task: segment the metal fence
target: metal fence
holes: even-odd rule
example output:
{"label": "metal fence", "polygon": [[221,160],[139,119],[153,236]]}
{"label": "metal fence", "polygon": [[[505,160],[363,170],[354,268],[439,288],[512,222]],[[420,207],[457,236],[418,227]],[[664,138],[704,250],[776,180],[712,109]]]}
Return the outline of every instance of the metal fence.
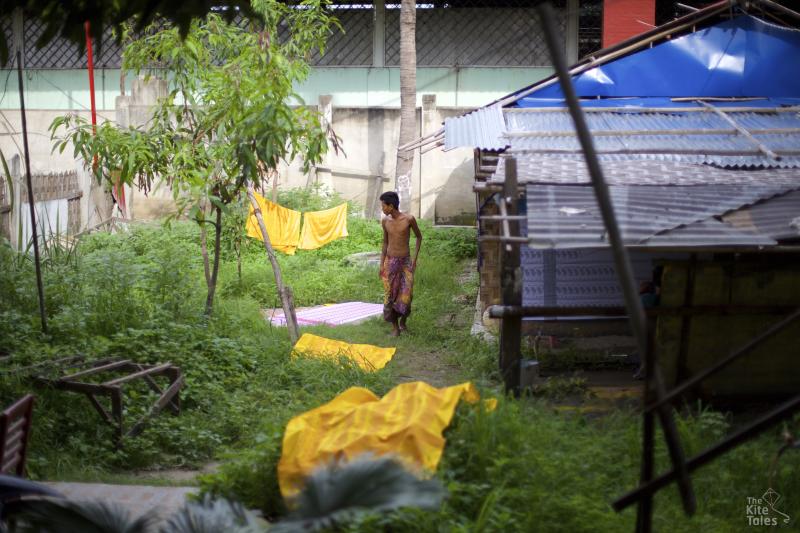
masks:
{"label": "metal fence", "polygon": [[[416,30],[417,64],[421,66],[547,66],[549,62],[532,0],[507,0],[495,1],[462,0],[453,2],[418,2]],[[339,0],[329,7],[339,21],[344,31],[335,30],[330,37],[324,54],[316,54],[310,59],[313,66],[399,66],[400,46],[400,3],[386,3],[383,9],[376,9],[375,3],[353,3]],[[87,67],[86,55],[72,43],[57,37],[40,50],[34,45],[44,29],[36,17],[22,16],[22,37],[25,68],[48,69],[79,69]],[[556,6],[560,33],[566,41],[571,39],[582,56],[600,48],[602,0],[594,0],[568,3],[579,7],[568,8],[565,0]],[[104,35],[102,48],[95,51],[95,67],[100,68],[119,68],[121,64],[121,48],[108,28]],[[14,32],[13,15],[0,17],[0,28],[12,50],[13,59]],[[568,30],[570,20],[574,20],[577,31],[572,33]],[[238,20],[237,24],[246,25],[247,20]]]}
{"label": "metal fence", "polygon": [[[539,28],[539,22],[533,7],[524,6],[508,7],[479,7],[477,1],[475,6],[452,8],[418,8],[416,15],[416,42],[417,62],[418,66],[543,66],[549,64],[546,47]],[[386,9],[386,65],[397,66],[400,62],[400,8]],[[562,35],[566,35],[567,10],[561,9],[559,20]]]}

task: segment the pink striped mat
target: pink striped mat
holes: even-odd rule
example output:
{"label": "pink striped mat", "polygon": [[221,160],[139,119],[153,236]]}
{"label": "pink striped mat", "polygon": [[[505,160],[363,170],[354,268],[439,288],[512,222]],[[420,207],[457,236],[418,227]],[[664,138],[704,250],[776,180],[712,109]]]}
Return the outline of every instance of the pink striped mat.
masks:
{"label": "pink striped mat", "polygon": [[[371,317],[381,315],[383,311],[383,305],[363,302],[345,302],[336,304],[319,306],[296,311],[298,325],[326,325],[333,326],[356,323],[367,319]],[[286,326],[286,321],[282,310],[276,310],[272,313],[267,315],[272,324],[279,326]]]}

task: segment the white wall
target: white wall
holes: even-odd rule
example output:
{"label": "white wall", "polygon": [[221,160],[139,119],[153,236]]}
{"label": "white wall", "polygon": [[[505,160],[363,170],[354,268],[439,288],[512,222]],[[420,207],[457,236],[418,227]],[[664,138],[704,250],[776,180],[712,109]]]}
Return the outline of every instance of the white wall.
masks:
{"label": "white wall", "polygon": [[[302,172],[300,162],[295,161],[280,168],[279,183],[280,188],[304,187],[318,181],[374,213],[378,206],[377,199],[381,192],[394,189],[394,171],[399,130],[399,108],[337,107],[337,99],[321,97],[320,101],[329,102],[328,115],[334,130],[342,140],[343,152],[336,154],[331,151],[319,165],[321,170],[307,174]],[[410,211],[416,216],[441,223],[463,223],[474,218],[475,208],[472,190],[473,174],[472,151],[466,148],[445,153],[439,147],[422,155],[416,150],[412,177],[413,201]],[[27,112],[31,166],[34,173],[80,169],[84,180],[88,180],[85,201],[98,196],[98,191],[90,191],[91,177],[83,168],[82,162],[75,159],[71,145],[62,153],[52,151],[52,143],[48,129],[53,119],[65,111],[40,109]],[[169,189],[162,188],[146,194],[128,189],[126,195],[132,217],[139,219],[151,219],[164,216],[174,209]],[[160,92],[135,89],[130,96],[118,97],[116,110],[103,112],[104,118],[116,120],[121,125],[144,123],[148,106]],[[417,109],[418,134],[422,136],[433,132],[441,127],[445,118],[466,113],[470,108],[436,107],[434,95],[425,98],[425,109]],[[21,151],[21,120],[18,112],[4,111],[0,126],[0,147],[7,159]],[[96,207],[87,203],[83,211],[96,223]],[[87,111],[78,111],[86,120],[90,118]],[[383,176],[380,181],[373,176]]]}

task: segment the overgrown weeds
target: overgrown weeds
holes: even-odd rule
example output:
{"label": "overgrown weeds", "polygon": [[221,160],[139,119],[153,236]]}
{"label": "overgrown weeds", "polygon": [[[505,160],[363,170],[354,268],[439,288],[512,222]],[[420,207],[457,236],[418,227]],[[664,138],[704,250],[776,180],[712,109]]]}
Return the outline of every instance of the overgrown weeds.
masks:
{"label": "overgrown weeds", "polygon": [[[110,472],[197,466],[214,458],[223,461],[219,473],[202,478],[204,490],[230,496],[273,517],[285,513],[275,474],[285,425],[294,416],[325,403],[350,386],[364,386],[381,396],[397,383],[391,363],[381,372],[365,373],[354,364],[289,357],[291,347],[284,329],[271,327],[260,311],[277,303],[272,275],[257,242],[241,241],[242,275],[238,274],[236,248],[223,246],[217,309],[212,319],[202,316],[203,276],[196,225],[175,222],[171,227],[138,224],[123,234],[98,233],[83,238],[68,262],[54,262],[44,271],[51,333],[46,338],[38,330],[36,293],[32,264],[5,245],[0,246],[0,352],[11,355],[0,378],[0,399],[5,405],[32,387],[28,378],[7,370],[82,352],[89,358],[122,357],[144,363],[171,362],[181,367],[186,377],[181,416],[163,414],[153,419],[143,434],[114,449],[111,432],[82,396],[38,389],[29,467],[31,477],[57,479],[104,477]],[[398,355],[415,352],[444,359],[460,370],[453,380],[470,379],[480,384],[483,394],[501,397],[495,413],[461,406],[445,436],[448,442],[437,473],[450,495],[438,512],[410,510],[361,517],[344,528],[348,531],[632,531],[635,511],[613,512],[608,502],[637,484],[641,441],[640,415],[624,410],[593,419],[556,410],[545,398],[504,399],[498,385],[496,348],[468,335],[477,283],[475,276],[461,276],[475,252],[474,230],[435,229],[422,222],[424,235],[409,334],[389,342],[386,326],[378,318],[355,326],[307,328],[311,332],[345,341],[398,346]],[[769,486],[781,494],[796,527],[800,499],[799,453],[786,452],[771,477],[772,459],[782,442],[777,429],[698,470],[694,478],[699,510],[695,518],[684,518],[676,490],[669,488],[656,496],[656,530],[724,532],[743,529],[746,497],[759,497]],[[348,300],[381,301],[381,288],[376,267],[348,267],[343,258],[352,253],[380,250],[381,230],[377,221],[350,218],[348,237],[316,250],[278,258],[300,306]],[[733,430],[731,418],[705,408],[692,408],[676,419],[689,455],[697,453]],[[125,400],[130,420],[142,412],[153,398],[145,388],[132,387]],[[581,382],[552,383],[553,396],[583,391]],[[657,452],[658,472],[670,468],[667,454],[659,438]]]}
{"label": "overgrown weeds", "polygon": [[[50,262],[44,273],[50,336],[39,333],[33,263],[6,244],[0,245],[0,353],[12,354],[0,379],[0,401],[7,404],[32,386],[26,376],[40,369],[10,375],[7,370],[46,362],[62,356],[82,354],[88,358],[119,357],[143,363],[171,362],[182,369],[187,380],[181,392],[184,409],[178,418],[165,413],[153,419],[140,437],[127,440],[123,448],[114,450],[111,432],[84,398],[57,391],[37,390],[36,424],[29,465],[32,477],[62,478],[74,471],[103,471],[123,469],[193,467],[210,460],[227,448],[242,450],[263,437],[262,421],[269,420],[279,428],[292,416],[323,403],[350,386],[365,386],[382,395],[392,384],[391,368],[373,375],[342,364],[289,359],[290,345],[285,331],[264,321],[261,310],[277,303],[273,277],[256,240],[242,242],[242,275],[239,279],[234,250],[223,248],[220,296],[214,318],[202,316],[203,276],[197,227],[189,223],[173,223],[167,227],[156,224],[132,225],[126,233],[96,233],[83,237],[72,255]],[[343,258],[353,252],[380,249],[381,231],[377,221],[350,218],[350,236],[314,251],[299,251],[296,256],[280,256],[285,278],[293,285],[298,306],[356,300],[379,302],[383,298],[376,268],[347,267]],[[405,347],[418,342],[435,346],[442,333],[425,340],[428,327],[443,305],[453,307],[448,295],[456,288],[449,267],[455,259],[424,248],[418,283],[416,314],[411,324],[419,323],[416,340],[404,339]],[[388,343],[382,324],[377,321],[338,330],[322,328],[322,334],[356,342]],[[155,399],[145,387],[127,387],[125,420],[134,421]],[[442,234],[423,223],[427,245],[442,240],[467,242],[475,237],[470,231]]]}

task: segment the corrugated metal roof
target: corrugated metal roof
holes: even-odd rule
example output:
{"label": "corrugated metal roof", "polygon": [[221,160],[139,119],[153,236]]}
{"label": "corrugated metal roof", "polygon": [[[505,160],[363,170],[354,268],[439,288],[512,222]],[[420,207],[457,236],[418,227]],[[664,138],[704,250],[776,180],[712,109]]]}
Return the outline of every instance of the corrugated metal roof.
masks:
{"label": "corrugated metal roof", "polygon": [[[800,155],[787,155],[777,160],[759,152],[756,145],[724,119],[712,112],[652,112],[641,110],[585,113],[587,124],[593,135],[594,147],[599,151],[625,151],[615,155],[617,160],[654,159],[664,161],[702,163],[728,167],[799,168]],[[508,110],[504,114],[506,125],[506,139],[512,151],[581,151],[569,111],[523,112]],[[727,112],[728,116],[769,149],[776,152],[800,150],[800,116],[796,113]],[[719,152],[733,152],[725,155]]]}
{"label": "corrugated metal roof", "polygon": [[778,244],[775,240],[766,235],[745,230],[738,230],[725,223],[711,218],[697,222],[671,230],[665,233],[656,235],[647,239],[643,244],[653,247],[668,247],[672,248],[718,246],[772,246]]}
{"label": "corrugated metal roof", "polygon": [[[800,186],[800,169],[770,169],[748,170],[727,169],[683,162],[663,161],[633,161],[629,160],[617,161],[608,156],[601,156],[600,160],[606,182],[611,185],[667,185],[684,186],[707,185],[765,185],[780,184]],[[587,184],[591,182],[583,155],[550,155],[516,154],[518,181],[522,183]],[[489,182],[504,182],[506,157],[501,157],[495,172]]]}
{"label": "corrugated metal roof", "polygon": [[507,147],[507,142],[501,137],[506,127],[500,105],[485,107],[459,117],[447,118],[444,125],[445,133],[445,150],[461,147],[479,148],[487,150],[501,150]]}
{"label": "corrugated metal roof", "polygon": [[774,239],[781,241],[800,240],[800,191],[794,191],[734,212],[722,217],[723,221],[738,229],[756,231],[769,236]]}
{"label": "corrugated metal roof", "polygon": [[[709,111],[683,111],[677,107],[674,112],[653,112],[645,108],[633,109],[626,111],[593,111],[584,114],[590,131],[646,130],[655,131],[684,130],[732,130],[731,125],[721,117]],[[568,110],[526,112],[523,110],[509,109],[504,112],[508,132],[541,132],[566,131],[574,134],[574,126]],[[790,128],[800,129],[800,117],[798,113],[780,112],[773,113],[744,111],[731,111],[724,113],[747,130]]]}
{"label": "corrugated metal roof", "polygon": [[[712,218],[799,188],[797,185],[698,185],[690,188],[663,186],[610,186],[609,190],[624,243],[628,245],[661,246],[755,246],[776,244],[775,240],[752,229],[740,229]],[[531,246],[537,248],[605,248],[609,243],[592,186],[537,185],[528,184],[527,189],[527,227]]]}

